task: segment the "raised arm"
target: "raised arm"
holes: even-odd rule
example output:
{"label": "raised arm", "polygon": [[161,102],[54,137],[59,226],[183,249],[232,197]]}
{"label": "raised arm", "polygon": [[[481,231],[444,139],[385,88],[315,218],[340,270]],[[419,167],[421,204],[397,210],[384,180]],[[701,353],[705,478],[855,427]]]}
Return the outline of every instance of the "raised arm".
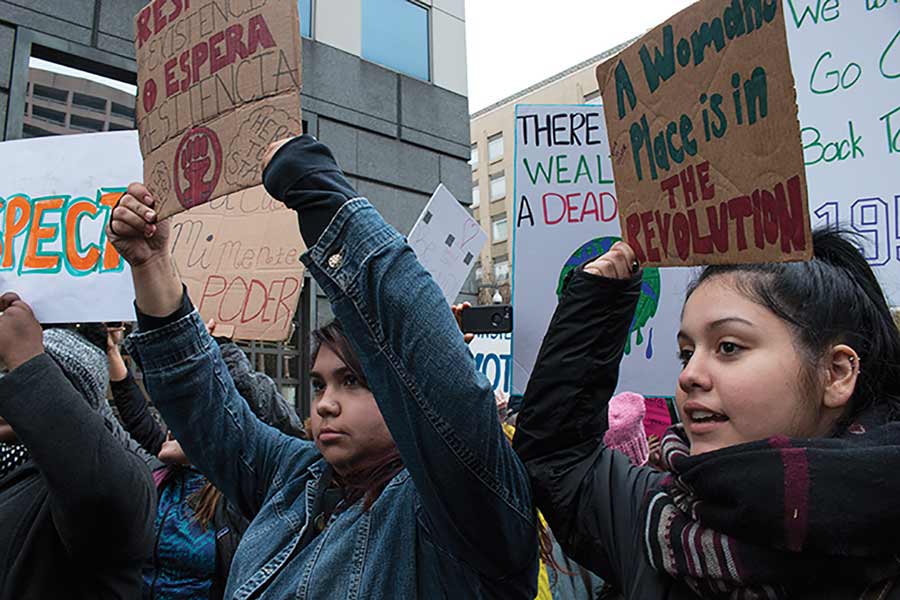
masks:
{"label": "raised arm", "polygon": [[[69,553],[81,559],[89,551],[97,564],[112,568],[142,560],[151,549],[156,496],[149,471],[142,460],[114,437],[105,421],[76,390],[53,360],[43,350],[40,327],[26,304],[13,294],[5,294],[0,300],[0,358],[11,370],[0,381],[0,413],[9,423],[42,474],[48,489],[53,522]],[[95,556],[99,548],[105,549],[105,556]]]}
{"label": "raised arm", "polygon": [[[533,585],[537,554],[537,534],[527,474],[502,434],[491,387],[475,365],[442,292],[401,235],[385,221],[365,199],[357,199],[326,147],[306,135],[288,142],[275,155],[263,176],[268,192],[299,212],[301,231],[309,249],[302,259],[327,295],[361,362],[376,400],[419,493],[430,531],[438,545],[491,578],[518,577],[516,585]],[[307,206],[319,211],[308,218]],[[328,225],[316,231],[315,221]]]}
{"label": "raised arm", "polygon": [[[176,271],[168,246],[169,222],[157,223],[153,199],[142,185],[133,183],[114,211],[108,230],[115,247],[132,267],[139,331],[125,341],[130,353],[141,366],[148,392],[190,459],[246,516],[255,514],[268,495],[279,467],[297,469],[315,461],[319,455],[312,444],[286,436],[259,421],[236,390],[220,352],[191,303]],[[293,459],[283,466],[281,456],[289,452]]]}
{"label": "raised arm", "polygon": [[650,469],[633,467],[626,456],[603,447],[602,439],[607,427],[607,407],[617,385],[619,368],[633,315],[640,295],[641,277],[631,273],[631,258],[617,245],[603,264],[598,261],[572,273],[552,319],[527,386],[513,444],[529,471],[537,504],[566,553],[586,567],[605,578],[621,583],[634,568],[635,536],[643,494],[660,476]]}
{"label": "raised arm", "polygon": [[[137,443],[149,453],[157,456],[165,439],[165,432],[150,412],[147,401],[131,372],[125,368],[123,379],[115,379],[111,368],[110,388],[112,395],[112,402],[118,409],[122,424],[125,429]],[[115,374],[121,376],[121,371]]]}

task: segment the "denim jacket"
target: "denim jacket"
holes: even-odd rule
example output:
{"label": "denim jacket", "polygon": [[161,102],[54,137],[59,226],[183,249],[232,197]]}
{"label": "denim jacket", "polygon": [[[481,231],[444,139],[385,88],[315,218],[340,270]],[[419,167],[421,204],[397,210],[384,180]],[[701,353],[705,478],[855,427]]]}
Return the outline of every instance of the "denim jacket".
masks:
{"label": "denim jacket", "polygon": [[534,510],[526,471],[501,432],[490,384],[477,370],[439,287],[419,263],[403,237],[388,224],[364,198],[345,203],[321,237],[302,259],[326,293],[361,361],[373,393],[406,466],[387,486],[369,511],[363,512],[361,502],[332,516],[324,531],[302,547],[300,543],[321,490],[320,481],[328,466],[313,443],[289,437],[259,421],[236,391],[220,352],[195,312],[159,329],[133,334],[127,346],[142,366],[148,391],[194,464],[248,516],[255,516],[237,549],[225,598],[368,599],[533,599],[536,591],[538,548]]}

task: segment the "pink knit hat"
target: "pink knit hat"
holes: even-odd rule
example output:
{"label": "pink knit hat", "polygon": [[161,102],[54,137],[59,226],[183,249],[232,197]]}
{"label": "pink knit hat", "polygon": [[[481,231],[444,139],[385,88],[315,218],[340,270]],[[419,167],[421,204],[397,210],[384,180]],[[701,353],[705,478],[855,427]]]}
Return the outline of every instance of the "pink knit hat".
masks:
{"label": "pink knit hat", "polygon": [[621,451],[627,455],[633,464],[640,466],[647,462],[649,454],[648,442],[643,422],[646,411],[645,399],[641,395],[630,392],[623,392],[613,397],[610,401],[608,407],[608,415],[609,427],[603,438],[604,444],[609,448]]}

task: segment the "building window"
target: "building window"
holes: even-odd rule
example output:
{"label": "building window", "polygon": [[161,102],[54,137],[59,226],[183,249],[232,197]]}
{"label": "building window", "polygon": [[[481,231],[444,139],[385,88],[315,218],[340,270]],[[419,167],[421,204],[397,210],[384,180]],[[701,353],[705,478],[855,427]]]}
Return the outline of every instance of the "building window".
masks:
{"label": "building window", "polygon": [[596,89],[596,91],[589,93],[584,96],[584,104],[593,104],[597,105],[602,104],[602,99],[600,91]]}
{"label": "building window", "polygon": [[299,10],[301,26],[301,35],[308,38],[312,38],[312,29],[311,25],[312,17],[312,0],[299,0]]}
{"label": "building window", "polygon": [[70,115],[70,127],[73,129],[86,132],[99,132],[104,130],[104,122],[100,120],[89,118],[74,114]]}
{"label": "building window", "polygon": [[72,102],[75,106],[96,112],[105,113],[106,111],[107,100],[96,96],[74,92]]}
{"label": "building window", "polygon": [[504,198],[506,194],[506,189],[505,176],[503,172],[498,173],[490,176],[490,186],[491,200],[494,201]]}
{"label": "building window", "polygon": [[39,106],[32,106],[32,113],[35,118],[48,122],[51,122],[61,126],[65,125],[65,113]]}
{"label": "building window", "polygon": [[503,138],[502,133],[494,136],[488,139],[488,148],[489,162],[493,162],[502,159],[504,152]]}
{"label": "building window", "polygon": [[480,206],[480,191],[479,184],[475,183],[472,188],[472,208],[476,208]]}
{"label": "building window", "polygon": [[134,107],[126,106],[112,101],[111,106],[111,113],[114,115],[134,120],[135,116],[135,111]]}
{"label": "building window", "polygon": [[509,273],[510,271],[509,262],[506,256],[496,258],[493,265],[494,277],[496,283],[504,282],[509,279]]}
{"label": "building window", "polygon": [[409,0],[362,0],[362,53],[364,58],[411,76],[428,81],[430,76],[429,12],[427,8]]}
{"label": "building window", "polygon": [[478,167],[479,159],[478,149],[477,145],[471,145],[471,153],[470,164],[473,170]]}
{"label": "building window", "polygon": [[34,97],[58,103],[66,104],[68,101],[68,96],[69,92],[66,90],[62,90],[39,84],[33,84],[32,88]]}
{"label": "building window", "polygon": [[498,218],[492,222],[492,229],[493,243],[505,242],[508,238],[508,222],[507,217],[503,216]]}
{"label": "building window", "polygon": [[479,282],[483,281],[484,271],[483,272],[483,267],[479,265],[479,266],[476,267],[475,272],[475,278],[477,282]]}

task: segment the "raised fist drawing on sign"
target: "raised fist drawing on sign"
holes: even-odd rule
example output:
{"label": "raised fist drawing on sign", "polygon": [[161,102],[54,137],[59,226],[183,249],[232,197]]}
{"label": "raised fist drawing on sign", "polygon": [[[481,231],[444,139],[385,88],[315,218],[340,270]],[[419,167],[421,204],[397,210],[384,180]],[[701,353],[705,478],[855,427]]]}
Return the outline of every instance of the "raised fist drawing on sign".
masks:
{"label": "raised fist drawing on sign", "polygon": [[[184,207],[188,208],[202,204],[210,200],[221,173],[222,161],[221,146],[215,133],[210,129],[201,127],[193,129],[182,138],[176,154],[176,169],[178,173],[176,180],[176,190],[179,201]],[[182,180],[186,181],[186,186],[182,190]]]}

